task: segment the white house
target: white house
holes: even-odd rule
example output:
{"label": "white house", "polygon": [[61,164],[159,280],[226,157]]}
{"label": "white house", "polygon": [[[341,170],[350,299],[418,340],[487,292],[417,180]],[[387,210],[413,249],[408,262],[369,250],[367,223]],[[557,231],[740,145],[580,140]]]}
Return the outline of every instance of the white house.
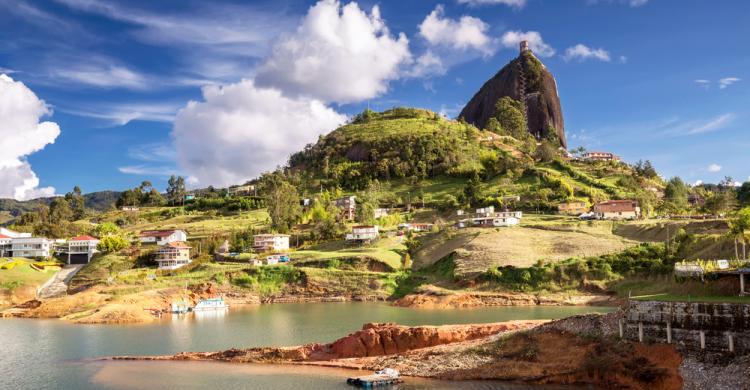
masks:
{"label": "white house", "polygon": [[122,211],[126,211],[130,212],[139,211],[139,207],[137,206],[123,206],[122,209]]}
{"label": "white house", "polygon": [[285,234],[259,234],[253,236],[254,242],[253,248],[257,251],[289,251],[289,240],[290,236]]}
{"label": "white house", "polygon": [[11,238],[28,238],[32,236],[31,233],[24,233],[18,232],[2,227],[0,227],[0,235],[2,235]]}
{"label": "white house", "polygon": [[351,233],[347,234],[346,239],[348,241],[371,241],[379,237],[379,230],[378,226],[366,225],[360,226],[353,226]]}
{"label": "white house", "polygon": [[473,218],[471,221],[473,225],[477,226],[486,227],[508,227],[518,225],[520,221],[516,218],[511,216],[507,217],[501,217],[493,216],[491,217]]}
{"label": "white house", "polygon": [[250,195],[251,193],[255,193],[256,189],[255,185],[251,185],[247,184],[245,185],[241,185],[229,187],[227,193],[233,196],[241,196]]}
{"label": "white house", "polygon": [[513,217],[519,220],[523,218],[523,212],[521,211],[501,211],[493,214],[494,217],[505,218]]}
{"label": "white house", "polygon": [[158,245],[164,245],[173,242],[183,241],[187,241],[187,235],[185,231],[181,230],[146,230],[141,232],[139,236],[140,242],[146,244],[150,244],[154,243]]}
{"label": "white house", "polygon": [[191,262],[190,255],[190,247],[185,242],[179,241],[173,241],[168,243],[167,243],[157,250],[155,260],[157,263],[159,269],[173,270],[185,266]]}
{"label": "white house", "polygon": [[612,153],[608,152],[599,152],[593,151],[595,152],[588,152],[583,154],[583,159],[589,161],[620,161],[620,157]]}
{"label": "white house", "polygon": [[12,239],[11,249],[14,257],[35,258],[49,258],[55,241],[40,237],[20,237]]}
{"label": "white house", "polygon": [[87,264],[91,259],[93,255],[97,250],[97,246],[100,242],[97,238],[85,235],[72,238],[62,245],[58,246],[58,250],[64,254],[67,254],[67,260],[68,264]]}

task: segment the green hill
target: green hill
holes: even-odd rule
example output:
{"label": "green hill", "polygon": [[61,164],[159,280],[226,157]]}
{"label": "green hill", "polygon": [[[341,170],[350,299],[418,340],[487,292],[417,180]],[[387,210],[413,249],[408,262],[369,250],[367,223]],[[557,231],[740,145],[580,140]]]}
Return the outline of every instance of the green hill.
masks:
{"label": "green hill", "polygon": [[[352,122],[335,130],[290,158],[290,168],[306,179],[308,188],[340,188],[347,192],[362,191],[377,181],[381,194],[381,202],[392,203],[420,202],[439,207],[457,201],[462,204],[487,205],[500,203],[503,195],[521,196],[521,203],[515,206],[525,209],[552,210],[556,203],[575,199],[593,202],[608,199],[636,198],[648,209],[655,199],[652,189],[661,189],[664,185],[659,178],[650,179],[640,176],[627,164],[611,162],[583,162],[564,159],[560,151],[546,143],[538,144],[531,139],[520,140],[481,130],[465,122],[449,120],[427,110],[407,108],[396,108],[380,113],[366,111],[354,118]],[[461,198],[473,176],[479,176],[473,199]]]}

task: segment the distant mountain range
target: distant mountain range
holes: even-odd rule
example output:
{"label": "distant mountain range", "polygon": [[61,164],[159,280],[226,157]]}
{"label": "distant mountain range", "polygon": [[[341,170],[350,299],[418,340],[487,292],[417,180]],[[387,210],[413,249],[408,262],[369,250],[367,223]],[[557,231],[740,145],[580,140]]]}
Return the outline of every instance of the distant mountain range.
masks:
{"label": "distant mountain range", "polygon": [[[0,212],[4,212],[12,217],[17,217],[26,212],[35,210],[40,204],[49,205],[55,197],[47,197],[45,198],[40,198],[24,201],[20,201],[12,199],[0,199]],[[110,208],[117,200],[121,192],[117,191],[101,191],[84,194],[85,204],[86,208],[95,211],[104,211]]]}

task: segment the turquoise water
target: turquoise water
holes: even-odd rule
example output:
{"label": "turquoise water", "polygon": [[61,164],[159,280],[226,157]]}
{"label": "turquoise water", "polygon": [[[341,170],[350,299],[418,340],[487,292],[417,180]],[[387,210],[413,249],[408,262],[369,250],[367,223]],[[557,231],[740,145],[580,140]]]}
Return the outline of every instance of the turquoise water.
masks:
{"label": "turquoise water", "polygon": [[[250,306],[241,309],[233,308],[228,314],[200,313],[168,318],[153,323],[138,325],[76,325],[57,320],[0,319],[1,348],[0,371],[0,389],[129,389],[170,388],[198,389],[216,386],[221,389],[314,389],[347,388],[343,380],[351,371],[293,366],[263,366],[188,362],[118,362],[102,361],[95,358],[118,355],[171,354],[183,351],[210,351],[238,347],[296,345],[312,342],[329,342],[358,329],[366,322],[394,322],[407,325],[430,325],[491,322],[525,319],[550,319],[591,312],[604,312],[612,309],[597,307],[509,307],[439,310],[400,308],[374,303],[318,303],[314,304],[285,304]],[[410,380],[401,389],[504,389],[529,388],[490,382],[442,382]]]}

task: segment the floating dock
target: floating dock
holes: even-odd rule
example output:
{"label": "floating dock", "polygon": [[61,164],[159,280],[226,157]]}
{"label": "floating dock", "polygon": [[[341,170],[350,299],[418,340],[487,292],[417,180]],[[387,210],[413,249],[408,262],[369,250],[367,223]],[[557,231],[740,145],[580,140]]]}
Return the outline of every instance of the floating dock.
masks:
{"label": "floating dock", "polygon": [[398,384],[404,382],[399,377],[395,377],[388,375],[372,374],[374,375],[370,375],[358,377],[351,377],[347,379],[347,384],[348,384],[364,388],[368,388],[388,386]]}

